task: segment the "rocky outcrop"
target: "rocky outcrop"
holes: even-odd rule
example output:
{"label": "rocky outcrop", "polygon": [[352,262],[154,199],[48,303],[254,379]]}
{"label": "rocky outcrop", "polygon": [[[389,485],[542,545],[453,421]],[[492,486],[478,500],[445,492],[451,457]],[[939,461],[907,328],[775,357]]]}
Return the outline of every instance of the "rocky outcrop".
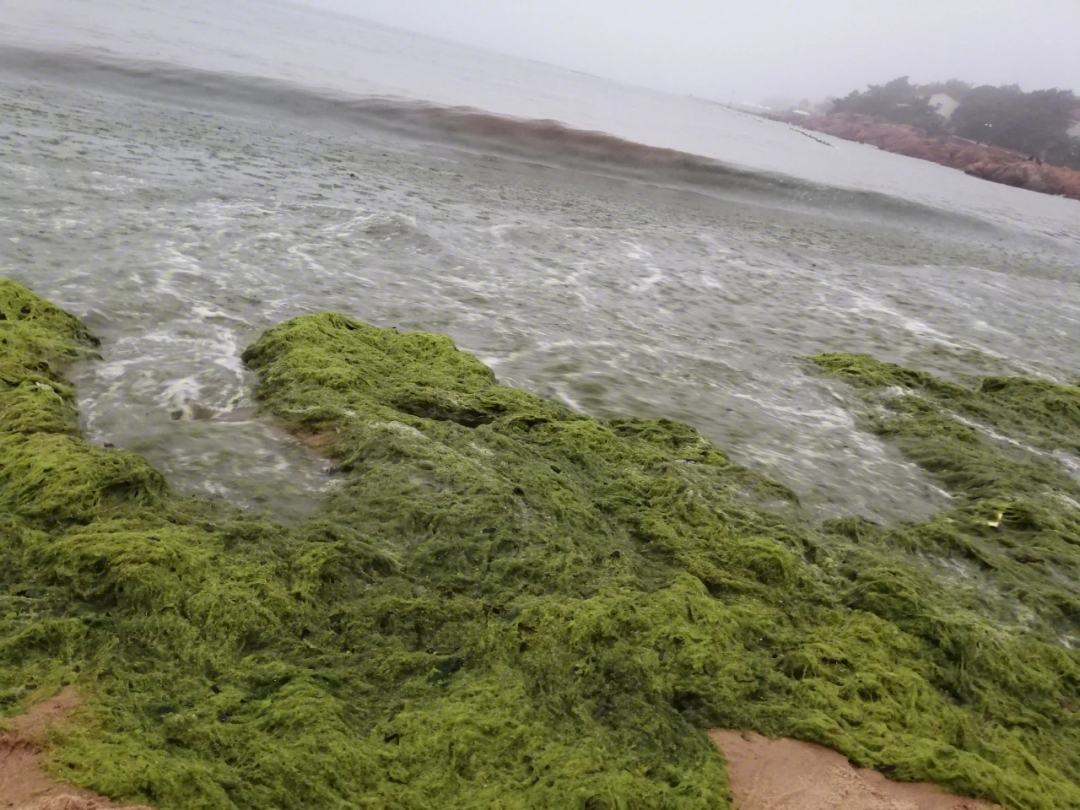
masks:
{"label": "rocky outcrop", "polygon": [[846,113],[812,115],[785,114],[775,118],[800,127],[875,146],[882,150],[930,161],[959,170],[976,177],[1038,192],[1080,200],[1080,171],[1045,164],[1031,156],[950,136],[933,136],[914,126],[892,123],[870,116]]}

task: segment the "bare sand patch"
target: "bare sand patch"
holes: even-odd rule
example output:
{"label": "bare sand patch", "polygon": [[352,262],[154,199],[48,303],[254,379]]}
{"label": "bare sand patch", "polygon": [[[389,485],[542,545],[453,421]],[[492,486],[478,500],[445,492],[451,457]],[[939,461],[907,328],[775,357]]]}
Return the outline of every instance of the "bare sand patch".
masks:
{"label": "bare sand patch", "polygon": [[[48,778],[42,767],[43,749],[51,726],[65,721],[81,700],[77,691],[68,687],[52,698],[35,705],[23,715],[6,722],[7,730],[0,734],[0,808],[15,810],[110,810],[121,807],[94,793],[72,787]],[[126,806],[127,810],[151,810],[142,806]]]}
{"label": "bare sand patch", "polygon": [[708,734],[727,759],[730,784],[735,810],[1002,810],[998,804],[949,794],[934,784],[893,782],[874,770],[856,768],[842,754],[820,745],[788,739],[769,739],[754,733],[715,729]]}

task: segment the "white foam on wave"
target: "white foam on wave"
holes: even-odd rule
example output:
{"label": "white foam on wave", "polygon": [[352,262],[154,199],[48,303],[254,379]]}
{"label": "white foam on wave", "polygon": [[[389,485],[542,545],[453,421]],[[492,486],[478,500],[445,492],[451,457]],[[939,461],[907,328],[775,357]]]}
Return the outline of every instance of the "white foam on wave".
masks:
{"label": "white foam on wave", "polygon": [[199,398],[202,392],[202,386],[197,376],[193,375],[169,381],[160,392],[158,399],[159,404],[165,407],[177,407],[188,401]]}
{"label": "white foam on wave", "polygon": [[863,434],[856,430],[856,421],[849,411],[840,407],[815,407],[805,404],[796,405],[776,399],[773,395],[764,396],[738,391],[732,391],[731,396],[736,399],[743,399],[753,403],[758,408],[779,421],[787,422],[795,421],[813,424],[823,430],[832,430],[849,432],[852,437],[862,437]]}

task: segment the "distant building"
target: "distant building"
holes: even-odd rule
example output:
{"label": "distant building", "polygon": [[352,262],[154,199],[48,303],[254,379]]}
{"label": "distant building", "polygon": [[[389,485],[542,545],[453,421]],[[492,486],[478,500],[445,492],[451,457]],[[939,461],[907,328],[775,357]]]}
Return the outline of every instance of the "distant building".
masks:
{"label": "distant building", "polygon": [[1073,110],[1072,115],[1074,122],[1067,131],[1070,136],[1077,139],[1080,139],[1080,108]]}
{"label": "distant building", "polygon": [[959,101],[944,93],[938,93],[931,96],[929,100],[929,106],[942,117],[948,120],[959,105]]}

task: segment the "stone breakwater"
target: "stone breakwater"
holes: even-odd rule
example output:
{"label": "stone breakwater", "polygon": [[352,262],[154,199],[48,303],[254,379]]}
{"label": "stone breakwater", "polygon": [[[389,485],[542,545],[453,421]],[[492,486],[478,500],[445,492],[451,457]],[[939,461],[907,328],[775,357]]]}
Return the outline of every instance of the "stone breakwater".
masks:
{"label": "stone breakwater", "polygon": [[80,434],[64,363],[95,356],[95,339],[79,321],[15,283],[0,281],[0,703],[6,717],[70,685],[86,702],[48,751],[52,775],[116,799],[168,808],[435,807],[728,808],[726,764],[704,732],[719,726],[817,742],[894,779],[935,783],[1012,808],[1080,808],[1080,488],[1068,465],[1080,452],[1080,388],[1038,380],[991,377],[962,386],[860,355],[826,354],[805,362],[851,385],[851,405],[869,430],[889,439],[953,494],[950,510],[889,529],[855,517],[812,524],[789,490],[733,462],[691,427],[666,419],[596,419],[497,381],[487,367],[440,335],[380,329],[334,313],[299,317],[268,330],[242,357],[260,377],[255,395],[268,417],[320,442],[341,482],[309,521],[292,526],[215,502],[179,497],[141,456],[88,443]]}
{"label": "stone breakwater", "polygon": [[914,126],[888,122],[870,116],[847,113],[804,115],[786,114],[773,117],[791,124],[844,139],[875,146],[882,150],[937,163],[986,180],[1038,192],[1080,200],[1080,171],[1064,167],[1047,165],[1028,156],[997,147],[976,143],[959,138],[933,136]]}

